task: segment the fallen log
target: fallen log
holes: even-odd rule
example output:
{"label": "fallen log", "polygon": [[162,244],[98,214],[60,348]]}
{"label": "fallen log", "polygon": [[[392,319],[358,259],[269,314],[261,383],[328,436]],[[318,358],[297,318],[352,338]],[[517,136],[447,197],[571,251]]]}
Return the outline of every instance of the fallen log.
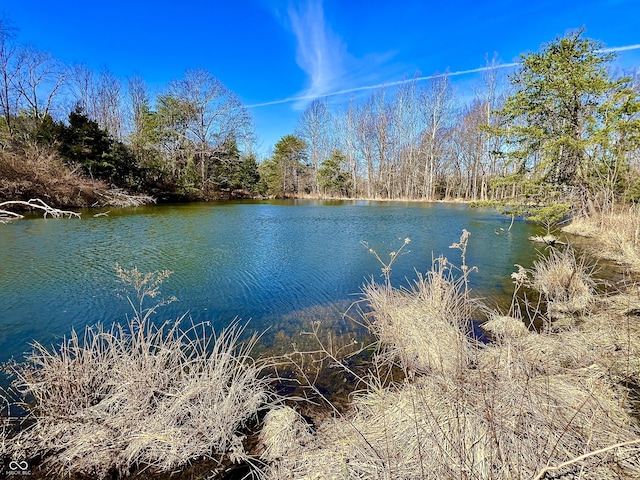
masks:
{"label": "fallen log", "polygon": [[542,236],[537,235],[528,237],[528,240],[538,243],[542,243],[551,246],[562,245],[566,245],[566,243],[561,241],[553,235],[550,234]]}
{"label": "fallen log", "polygon": [[44,218],[50,217],[55,218],[81,218],[80,213],[58,209],[50,206],[40,199],[31,199],[28,201],[21,201],[19,200],[7,201],[0,203],[0,223],[6,223],[9,221],[24,218],[24,215],[6,209],[7,206],[19,205],[24,207],[38,209],[44,211]]}

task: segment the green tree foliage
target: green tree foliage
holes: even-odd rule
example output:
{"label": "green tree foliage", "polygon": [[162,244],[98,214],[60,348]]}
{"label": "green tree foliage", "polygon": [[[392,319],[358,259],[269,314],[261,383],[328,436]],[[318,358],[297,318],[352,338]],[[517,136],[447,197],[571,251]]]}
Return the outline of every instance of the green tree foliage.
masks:
{"label": "green tree foliage", "polygon": [[74,165],[79,165],[86,174],[93,178],[104,180],[122,187],[139,187],[139,175],[131,152],[125,145],[111,138],[108,133],[100,128],[96,122],[87,118],[79,107],[69,114],[69,125],[60,124],[58,136],[58,150],[63,159],[68,163]]}
{"label": "green tree foliage", "polygon": [[326,195],[350,196],[351,190],[350,173],[342,168],[346,161],[344,155],[338,151],[333,151],[331,157],[323,161],[318,172],[318,180],[320,191]]}
{"label": "green tree foliage", "polygon": [[129,138],[130,147],[139,168],[144,179],[144,183],[149,187],[164,183],[166,179],[167,168],[163,160],[159,146],[160,144],[160,132],[157,113],[151,110],[149,105],[144,104],[140,109],[136,116],[136,128],[131,134]]}
{"label": "green tree foliage", "polygon": [[205,173],[205,178],[211,178],[212,182],[216,189],[221,190],[236,188],[235,179],[240,168],[241,160],[241,155],[236,140],[234,136],[230,136],[217,148],[209,153],[210,159],[204,164],[209,166],[210,172]]}
{"label": "green tree foliage", "polygon": [[32,115],[25,111],[16,116],[10,116],[11,132],[10,136],[16,144],[30,145],[41,147],[50,147],[55,144],[60,133],[60,125],[48,114],[44,115],[43,118],[36,120]]}
{"label": "green tree foliage", "polygon": [[260,163],[258,167],[259,178],[258,191],[265,194],[275,196],[282,194],[282,171],[277,161],[273,158],[267,158]]}
{"label": "green tree foliage", "polygon": [[590,173],[595,165],[603,168],[605,177],[610,176],[612,171],[618,173],[628,154],[637,144],[637,123],[638,102],[627,78],[612,79],[607,67],[615,55],[603,50],[601,43],[583,37],[580,30],[542,46],[540,52],[523,55],[522,67],[510,79],[515,92],[507,98],[503,109],[497,112],[505,122],[493,132],[505,137],[503,154],[515,163],[514,172],[525,175],[536,184],[546,183],[557,189],[577,187],[583,195],[595,185]]}
{"label": "green tree foliage", "polygon": [[233,178],[233,188],[236,189],[244,190],[251,193],[256,193],[259,189],[260,177],[258,163],[254,154],[243,155],[240,161],[238,168],[234,173]]}
{"label": "green tree foliage", "polygon": [[[254,189],[258,181],[247,178],[239,178],[241,169],[248,176],[251,165],[243,165],[240,143],[248,145],[251,139],[251,119],[237,97],[208,72],[203,70],[187,71],[183,79],[171,82],[167,92],[157,96],[153,111],[144,93],[144,86],[134,82],[136,105],[134,122],[136,131],[130,137],[139,163],[153,180],[162,182],[165,190],[190,198],[215,196],[215,191],[227,191],[231,189],[245,188],[245,183]],[[254,161],[253,176],[257,177],[257,165]]]}
{"label": "green tree foliage", "polygon": [[309,172],[310,168],[307,164],[306,142],[295,135],[285,135],[275,145],[273,156],[262,164],[260,170],[261,179],[267,194],[277,196],[290,196],[309,192],[311,188],[311,182]]}
{"label": "green tree foliage", "polygon": [[569,212],[571,208],[568,204],[555,202],[544,206],[529,209],[525,217],[527,221],[541,225],[545,227],[549,234]]}

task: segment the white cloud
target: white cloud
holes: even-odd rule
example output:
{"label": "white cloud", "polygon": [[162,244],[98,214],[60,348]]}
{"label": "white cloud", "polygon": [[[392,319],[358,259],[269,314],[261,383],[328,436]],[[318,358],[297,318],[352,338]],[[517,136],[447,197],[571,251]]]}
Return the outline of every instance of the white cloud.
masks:
{"label": "white cloud", "polygon": [[298,5],[290,4],[288,11],[292,29],[297,41],[296,62],[309,76],[309,85],[303,92],[290,100],[300,103],[325,95],[338,88],[345,72],[346,64],[350,62],[346,47],[341,40],[328,26],[325,21],[323,8],[320,0],[311,0]]}

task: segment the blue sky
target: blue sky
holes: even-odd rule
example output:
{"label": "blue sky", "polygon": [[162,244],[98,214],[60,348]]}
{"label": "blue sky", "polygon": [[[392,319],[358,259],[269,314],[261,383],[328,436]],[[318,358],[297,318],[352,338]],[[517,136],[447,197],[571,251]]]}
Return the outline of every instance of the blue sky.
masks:
{"label": "blue sky", "polygon": [[[139,74],[155,92],[191,68],[205,68],[237,94],[250,109],[255,120],[260,152],[266,153],[281,136],[292,133],[307,97],[389,83],[420,73],[425,76],[438,72],[460,72],[479,68],[495,53],[504,64],[517,61],[519,54],[538,50],[541,44],[551,40],[571,29],[586,27],[586,36],[603,41],[608,48],[640,45],[640,0],[455,1],[297,0],[200,0],[178,1],[116,0],[102,1],[0,0],[0,12],[18,28],[18,43],[30,43],[64,61],[83,63],[96,70],[106,67],[119,78]],[[461,74],[451,78],[460,95],[469,94],[479,82],[478,74]],[[619,62],[624,69],[640,65],[640,47],[620,51]],[[332,97],[333,102],[347,102],[349,94]]]}

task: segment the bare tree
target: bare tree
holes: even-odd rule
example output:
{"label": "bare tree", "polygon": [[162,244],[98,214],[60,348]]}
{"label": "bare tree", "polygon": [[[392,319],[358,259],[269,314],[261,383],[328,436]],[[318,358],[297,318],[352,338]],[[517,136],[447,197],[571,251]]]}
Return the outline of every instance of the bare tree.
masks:
{"label": "bare tree", "polygon": [[376,178],[377,164],[375,157],[376,115],[374,102],[371,96],[368,101],[358,107],[355,112],[356,132],[356,147],[359,155],[366,167],[366,187],[367,197],[372,198],[374,195]]}
{"label": "bare tree", "polygon": [[16,54],[16,48],[11,41],[13,39],[15,30],[10,23],[5,17],[0,17],[0,105],[1,113],[7,127],[8,133],[12,134],[12,115],[16,114],[17,98],[14,88],[15,78],[17,73]]}
{"label": "bare tree", "polygon": [[115,77],[110,71],[105,68],[97,75],[85,65],[79,64],[72,66],[69,70],[69,86],[75,101],[75,107],[80,109],[89,119],[96,122],[99,126],[113,137],[122,140],[125,132],[125,117],[123,109],[124,100],[121,80]]}
{"label": "bare tree", "polygon": [[18,58],[17,69],[14,84],[19,97],[19,103],[29,110],[36,122],[53,112],[54,101],[67,80],[67,70],[48,53],[38,50],[31,46],[24,46],[18,52]]}
{"label": "bare tree", "polygon": [[367,103],[370,124],[369,128],[374,130],[370,134],[370,139],[373,143],[373,149],[376,160],[377,168],[377,173],[375,181],[377,190],[374,195],[378,196],[382,192],[388,199],[391,194],[391,186],[393,174],[393,168],[389,154],[393,144],[392,134],[393,122],[393,106],[387,99],[387,93],[385,88],[381,88],[372,95]]}
{"label": "bare tree", "polygon": [[412,81],[399,86],[396,93],[394,121],[395,123],[396,153],[400,178],[399,189],[395,192],[396,196],[409,198],[419,195],[418,187],[420,180],[416,175],[419,171],[418,165],[419,153],[418,148],[421,127],[417,104],[418,94],[416,81]]}
{"label": "bare tree", "polygon": [[346,111],[342,111],[338,114],[333,116],[332,128],[334,132],[334,148],[343,153],[347,164],[347,168],[350,173],[353,195],[356,196],[361,193],[361,189],[359,179],[359,168],[357,144],[357,115],[355,103],[352,97],[349,103]]}
{"label": "bare tree", "polygon": [[145,109],[149,110],[150,100],[147,86],[143,78],[138,75],[136,75],[127,79],[128,93],[128,105],[130,109],[130,117],[132,121],[132,130],[135,132],[140,132],[144,127],[144,115]]}
{"label": "bare tree", "polygon": [[452,173],[459,178],[455,181],[457,188],[455,196],[474,200],[478,199],[478,176],[485,178],[483,161],[484,147],[484,139],[481,128],[485,121],[485,104],[477,100],[465,108],[459,116],[452,133],[453,154],[455,158],[455,169]]}
{"label": "bare tree", "polygon": [[483,174],[481,178],[480,198],[484,199],[488,198],[489,192],[488,180],[497,177],[501,172],[502,167],[499,164],[500,159],[497,153],[500,149],[498,136],[489,134],[488,130],[497,125],[499,121],[497,112],[503,108],[505,99],[504,94],[499,94],[500,86],[499,63],[495,54],[490,62],[487,57],[486,63],[488,68],[483,72],[484,94],[480,97],[483,103],[485,112],[484,117],[483,128],[478,134],[483,137]]}
{"label": "bare tree", "polygon": [[171,83],[169,87],[170,94],[193,108],[193,115],[188,123],[188,133],[191,137],[196,147],[196,154],[199,165],[200,175],[203,182],[207,180],[210,163],[217,151],[221,150],[232,139],[237,142],[251,143],[253,134],[251,118],[239,99],[234,93],[229,90],[207,70],[188,70],[183,79]]}
{"label": "bare tree", "polygon": [[436,76],[422,93],[419,107],[422,114],[425,127],[422,137],[424,156],[424,198],[431,200],[435,198],[435,181],[437,173],[438,162],[442,153],[441,148],[444,131],[451,121],[454,106],[451,88],[447,74]]}
{"label": "bare tree", "polygon": [[79,107],[87,116],[90,109],[94,92],[94,73],[85,65],[81,64],[77,64],[69,67],[69,80],[68,85],[75,102],[74,107]]}
{"label": "bare tree", "polygon": [[312,185],[313,193],[318,193],[319,189],[318,182],[318,174],[319,164],[324,160],[329,157],[329,144],[328,131],[331,120],[331,116],[327,106],[326,100],[315,99],[309,105],[302,114],[299,120],[296,131],[296,135],[304,140],[307,146],[307,158],[311,161],[312,169]]}
{"label": "bare tree", "polygon": [[98,123],[102,129],[110,133],[114,138],[123,139],[123,119],[122,102],[123,104],[122,85],[121,80],[117,78],[108,70],[103,68],[96,80],[92,97],[92,103],[89,116]]}

